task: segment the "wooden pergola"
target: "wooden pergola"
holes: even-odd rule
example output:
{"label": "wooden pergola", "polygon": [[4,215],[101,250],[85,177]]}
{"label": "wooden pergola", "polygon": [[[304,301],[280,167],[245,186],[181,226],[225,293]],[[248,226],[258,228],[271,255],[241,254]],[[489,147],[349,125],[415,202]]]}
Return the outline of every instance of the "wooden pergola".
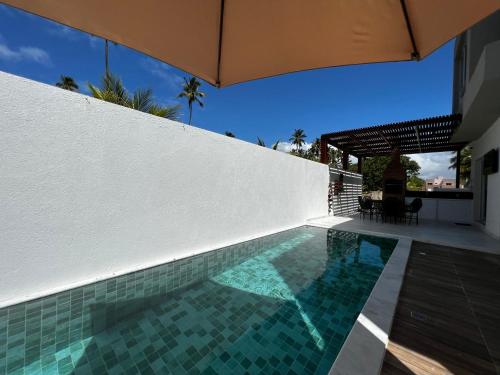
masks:
{"label": "wooden pergola", "polygon": [[344,171],[348,168],[349,155],[354,155],[358,160],[358,173],[361,173],[363,159],[367,157],[389,155],[397,148],[402,154],[441,152],[449,151],[457,153],[456,186],[459,187],[460,167],[460,152],[467,143],[461,142],[452,142],[451,137],[461,121],[460,113],[442,116],[361,128],[325,134],[321,136],[321,155],[320,161],[328,165],[328,145],[332,145],[342,151],[342,162]]}

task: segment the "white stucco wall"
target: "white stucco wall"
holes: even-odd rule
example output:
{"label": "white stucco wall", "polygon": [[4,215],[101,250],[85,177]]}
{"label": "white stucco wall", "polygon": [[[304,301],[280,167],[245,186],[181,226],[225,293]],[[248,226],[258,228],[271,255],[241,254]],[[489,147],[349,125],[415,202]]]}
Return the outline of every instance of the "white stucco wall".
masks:
{"label": "white stucco wall", "polygon": [[[480,195],[479,190],[479,181],[474,181],[477,180],[475,171],[476,161],[486,153],[492,149],[496,149],[500,148],[500,118],[498,118],[486,132],[477,140],[471,144],[472,148],[472,171],[471,175],[473,178],[472,182],[473,186],[475,211],[478,212],[480,203],[479,199]],[[487,232],[495,237],[500,238],[500,172],[488,175],[486,221],[484,228]]]}
{"label": "white stucco wall", "polygon": [[327,214],[327,193],[329,173],[326,166],[214,133],[156,117],[43,84],[0,72],[0,227],[1,249],[0,274],[0,305],[3,306],[115,275],[150,266],[304,224],[306,219]]}

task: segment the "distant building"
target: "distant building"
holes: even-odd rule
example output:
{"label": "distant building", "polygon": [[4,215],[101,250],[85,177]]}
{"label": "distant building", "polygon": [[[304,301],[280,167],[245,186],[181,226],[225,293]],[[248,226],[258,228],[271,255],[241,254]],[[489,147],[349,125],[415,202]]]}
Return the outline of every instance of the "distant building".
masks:
{"label": "distant building", "polygon": [[433,179],[427,179],[425,182],[425,190],[428,191],[432,191],[446,189],[455,189],[456,187],[456,183],[455,179],[447,179],[443,177],[440,176]]}

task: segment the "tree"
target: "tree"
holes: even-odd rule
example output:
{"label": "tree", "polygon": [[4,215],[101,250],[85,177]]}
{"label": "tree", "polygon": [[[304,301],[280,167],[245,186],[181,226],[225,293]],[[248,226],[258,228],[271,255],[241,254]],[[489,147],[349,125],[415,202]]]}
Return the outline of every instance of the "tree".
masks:
{"label": "tree", "polygon": [[408,179],[407,184],[407,189],[413,191],[421,191],[425,185],[425,180],[422,179],[416,176],[412,176]]}
{"label": "tree", "polygon": [[234,133],[233,133],[229,131],[225,131],[225,135],[229,137],[235,138],[235,137]]}
{"label": "tree", "polygon": [[302,150],[302,147],[305,143],[306,133],[305,135],[304,130],[300,129],[295,129],[294,133],[293,133],[291,138],[289,139],[292,144],[296,146],[296,152],[299,153],[299,150]]}
{"label": "tree", "polygon": [[167,106],[163,106],[156,104],[152,104],[149,109],[148,113],[149,113],[156,116],[161,117],[172,120],[178,120],[179,118],[180,109],[180,105]]}
{"label": "tree", "polygon": [[139,89],[134,92],[132,96],[129,95],[123,85],[122,81],[117,77],[111,74],[106,74],[102,79],[101,87],[97,87],[89,83],[88,87],[93,97],[109,102],[127,107],[157,116],[173,120],[177,120],[179,116],[180,106],[163,106],[154,102],[154,98],[152,90],[148,89]]}
{"label": "tree", "polygon": [[329,147],[328,151],[329,157],[329,164],[331,167],[338,168],[342,168],[342,151],[332,147]]}
{"label": "tree", "polygon": [[265,142],[259,137],[257,137],[257,145],[264,147],[266,147]]}
{"label": "tree", "polygon": [[186,98],[188,102],[189,112],[189,124],[191,124],[192,114],[192,109],[193,103],[198,103],[203,108],[203,103],[201,100],[201,98],[205,97],[205,93],[198,90],[201,85],[201,81],[198,81],[196,77],[191,77],[190,79],[184,78],[183,91],[177,96],[180,98]]}
{"label": "tree", "polygon": [[100,88],[93,85],[89,83],[88,86],[89,90],[93,97],[109,102],[120,105],[128,107],[129,98],[121,80],[117,77],[112,74],[105,74],[102,79]]}
{"label": "tree", "polygon": [[68,76],[61,75],[60,77],[60,81],[55,84],[58,87],[66,90],[73,91],[78,91],[79,87],[76,83],[72,77]]}
{"label": "tree", "polygon": [[[466,147],[461,150],[460,159],[460,182],[465,186],[469,185],[471,172],[472,148],[471,147]],[[450,164],[449,169],[457,169],[457,156],[456,154],[450,158]]]}
{"label": "tree", "polygon": [[318,161],[319,161],[320,157],[320,139],[318,138],[316,138],[307,152],[307,157],[309,160]]}
{"label": "tree", "polygon": [[[362,169],[363,179],[363,187],[365,191],[372,191],[381,190],[383,187],[383,174],[392,157],[390,156],[377,156],[375,157],[371,157],[365,158]],[[401,156],[401,162],[406,172],[407,181],[408,180],[413,177],[417,177],[420,171],[420,167],[418,163],[407,156]]]}
{"label": "tree", "polygon": [[401,162],[406,172],[406,176],[408,180],[412,177],[414,177],[419,176],[421,167],[420,166],[415,160],[413,160],[407,156],[402,155],[404,156],[401,156]]}

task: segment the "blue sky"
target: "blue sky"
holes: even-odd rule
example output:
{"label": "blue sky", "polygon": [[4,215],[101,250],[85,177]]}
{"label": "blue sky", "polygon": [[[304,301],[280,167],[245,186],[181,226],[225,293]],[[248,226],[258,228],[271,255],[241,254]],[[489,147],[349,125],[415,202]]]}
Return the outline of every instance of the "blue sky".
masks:
{"label": "blue sky", "polygon": [[[251,142],[260,137],[269,145],[278,140],[287,141],[294,129],[303,128],[309,142],[328,132],[451,113],[451,101],[453,41],[420,62],[386,63],[324,69],[291,74],[241,84],[218,90],[204,82],[201,89],[207,94],[204,108],[194,107],[193,125],[216,132],[232,131],[238,138]],[[104,40],[0,4],[0,70],[49,84],[57,82],[61,74],[72,76],[85,94],[87,82],[98,83],[104,71]],[[183,121],[187,121],[187,109],[185,103],[176,98],[186,73],[122,46],[110,45],[110,70],[122,78],[127,89],[152,88],[158,101],[164,104],[183,103]],[[424,154],[413,157],[422,165],[422,177],[431,177],[438,175],[453,176],[455,172],[447,170],[449,154]]]}

